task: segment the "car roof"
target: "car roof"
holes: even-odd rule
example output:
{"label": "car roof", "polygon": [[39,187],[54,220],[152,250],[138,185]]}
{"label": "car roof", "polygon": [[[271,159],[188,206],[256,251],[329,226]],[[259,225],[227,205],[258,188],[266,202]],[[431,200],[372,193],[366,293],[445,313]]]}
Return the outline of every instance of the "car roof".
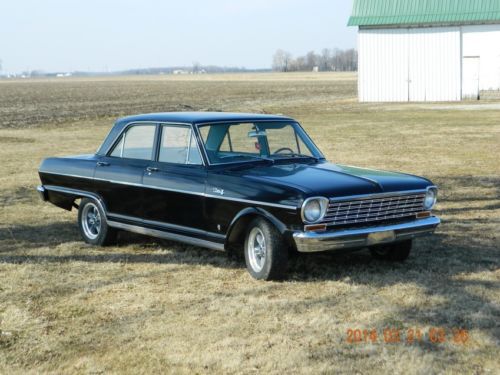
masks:
{"label": "car roof", "polygon": [[104,155],[113,144],[122,131],[128,124],[136,122],[159,122],[174,123],[195,124],[206,123],[229,122],[241,122],[266,121],[296,121],[291,118],[278,115],[239,113],[215,112],[166,112],[164,113],[156,113],[142,114],[124,117],[117,120],[106,138],[97,152],[97,155]]}
{"label": "car roof", "polygon": [[141,122],[145,121],[160,122],[189,123],[194,124],[199,123],[222,122],[231,121],[229,122],[259,121],[294,120],[288,117],[279,115],[243,113],[213,112],[167,112],[163,113],[156,113],[142,114],[120,118],[116,123],[125,124],[133,122]]}

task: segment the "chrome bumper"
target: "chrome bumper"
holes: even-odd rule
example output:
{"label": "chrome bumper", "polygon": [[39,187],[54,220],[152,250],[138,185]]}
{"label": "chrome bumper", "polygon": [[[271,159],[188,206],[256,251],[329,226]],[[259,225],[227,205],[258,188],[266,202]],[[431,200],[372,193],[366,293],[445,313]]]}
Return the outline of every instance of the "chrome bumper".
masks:
{"label": "chrome bumper", "polygon": [[47,191],[44,186],[40,185],[38,186],[37,187],[37,191],[42,201],[47,201],[48,199],[47,195]]}
{"label": "chrome bumper", "polygon": [[397,242],[433,233],[440,222],[440,218],[432,216],[428,218],[415,220],[410,222],[388,225],[355,229],[335,230],[320,232],[296,232],[292,234],[298,251],[301,252],[317,252],[329,250],[333,250],[355,248],[360,248],[377,244]]}

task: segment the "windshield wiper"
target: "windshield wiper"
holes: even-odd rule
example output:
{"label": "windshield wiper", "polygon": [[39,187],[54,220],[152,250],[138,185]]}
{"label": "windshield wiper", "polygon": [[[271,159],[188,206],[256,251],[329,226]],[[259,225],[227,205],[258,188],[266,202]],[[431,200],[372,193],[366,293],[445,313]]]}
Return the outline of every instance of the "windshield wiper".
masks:
{"label": "windshield wiper", "polygon": [[[261,156],[254,155],[240,154],[230,154],[232,155],[227,155],[219,157],[220,160],[231,158],[250,158],[254,160],[252,161],[261,161],[261,160],[273,163],[274,165],[274,159],[269,158]],[[243,163],[246,160],[242,160]]]}
{"label": "windshield wiper", "polygon": [[290,153],[286,154],[280,154],[284,157],[281,159],[289,159],[302,158],[316,160],[314,161],[318,162],[322,159],[320,158],[315,156],[302,154],[300,153]]}

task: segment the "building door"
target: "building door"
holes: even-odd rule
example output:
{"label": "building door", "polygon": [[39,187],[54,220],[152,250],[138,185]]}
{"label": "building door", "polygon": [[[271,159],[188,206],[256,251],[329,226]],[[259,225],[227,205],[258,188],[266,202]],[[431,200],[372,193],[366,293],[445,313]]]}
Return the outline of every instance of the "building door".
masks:
{"label": "building door", "polygon": [[408,43],[409,101],[413,102],[434,101],[460,101],[460,30],[456,27],[433,27],[431,28],[413,28],[408,30]]}
{"label": "building door", "polygon": [[359,63],[358,82],[359,98],[361,102],[418,101],[457,101],[461,99],[461,63],[460,27],[421,27],[423,28],[363,29],[359,30]]}
{"label": "building door", "polygon": [[480,58],[477,56],[464,56],[462,66],[462,99],[466,99],[479,100],[479,80]]}

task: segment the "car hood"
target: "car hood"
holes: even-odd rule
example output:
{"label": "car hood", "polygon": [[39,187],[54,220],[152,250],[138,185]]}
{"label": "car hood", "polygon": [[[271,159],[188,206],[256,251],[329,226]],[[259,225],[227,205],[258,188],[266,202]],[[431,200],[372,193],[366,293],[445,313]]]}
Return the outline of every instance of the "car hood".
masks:
{"label": "car hood", "polygon": [[333,197],[403,191],[424,189],[432,184],[429,180],[416,176],[401,173],[354,167],[324,162],[312,165],[295,163],[291,164],[278,164],[248,169],[241,171],[243,178],[253,181],[283,185],[297,188],[310,195],[317,195]]}

